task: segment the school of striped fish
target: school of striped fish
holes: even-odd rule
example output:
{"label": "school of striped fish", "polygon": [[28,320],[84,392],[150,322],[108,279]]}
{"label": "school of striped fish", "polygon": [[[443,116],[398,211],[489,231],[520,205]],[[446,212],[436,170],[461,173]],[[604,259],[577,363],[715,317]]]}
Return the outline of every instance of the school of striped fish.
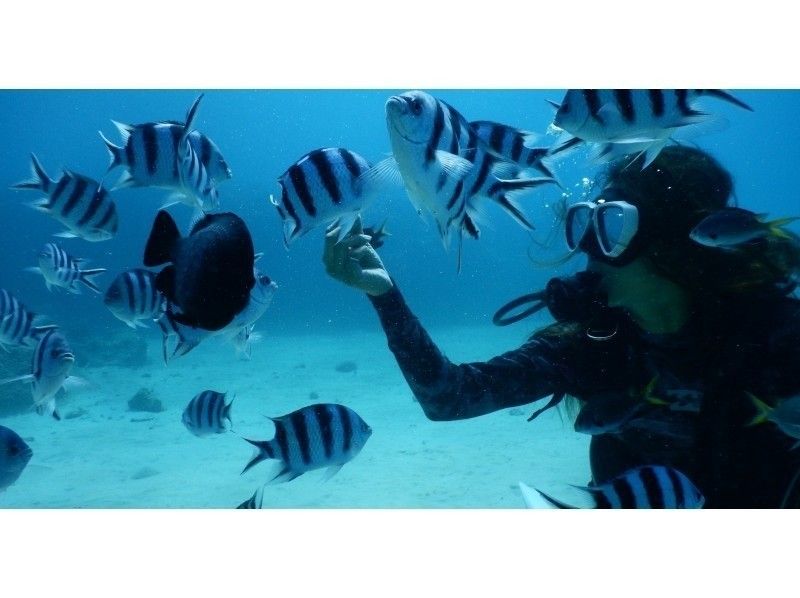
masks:
{"label": "school of striped fish", "polygon": [[[595,161],[644,155],[644,169],[680,132],[715,120],[695,105],[703,97],[725,101],[747,110],[753,109],[723,90],[569,90],[556,108],[552,128],[564,132],[556,144],[543,144],[544,135],[493,120],[469,120],[450,104],[424,91],[415,90],[388,97],[384,109],[390,155],[375,162],[346,147],[324,147],[311,150],[290,164],[277,179],[278,194],[265,193],[280,218],[285,248],[317,228],[321,232],[336,222],[344,236],[378,196],[402,188],[422,219],[432,218],[445,250],[456,240],[460,270],[463,238],[480,239],[480,225],[489,218],[487,205],[497,206],[526,230],[535,228],[523,206],[530,194],[561,187],[553,168],[562,154],[582,144],[592,147]],[[96,242],[113,240],[120,224],[113,192],[121,188],[161,188],[169,193],[156,216],[140,262],[117,274],[103,292],[96,279],[107,269],[85,267],[85,260],[52,241],[45,243],[30,271],[41,276],[48,290],[55,288],[77,295],[83,287],[98,295],[115,318],[135,330],[154,323],[161,332],[165,365],[213,336],[227,340],[246,359],[260,335],[253,330],[266,311],[278,287],[259,267],[247,224],[233,212],[221,212],[220,186],[233,175],[218,145],[195,127],[203,93],[188,108],[184,121],[164,120],[129,125],[112,119],[121,141],[115,142],[99,132],[109,156],[108,171],[123,171],[113,188],[66,168],[52,179],[34,152],[30,154],[32,176],[10,188],[40,194],[29,206],[63,225],[56,237]],[[257,449],[242,474],[264,461],[274,461],[278,469],[238,509],[259,509],[266,499],[265,484],[290,481],[312,470],[327,469],[327,478],[360,454],[373,430],[357,413],[343,404],[314,403],[284,415],[271,417],[273,435],[267,440],[243,439]],[[58,326],[30,310],[8,290],[0,288],[0,348],[32,348],[31,372],[0,383],[30,382],[32,410],[59,420],[58,398],[65,388],[86,382],[71,373],[76,357]],[[519,483],[528,506],[608,508],[699,508],[704,497],[683,473],[653,464],[630,471],[606,484],[579,488],[585,499],[576,506]],[[224,391],[203,389],[187,402],[181,422],[192,435],[204,439],[233,432],[232,403]],[[723,214],[694,233],[698,242],[717,247],[717,232],[732,244],[761,235],[777,225],[736,214]],[[11,429],[0,427],[0,492],[16,482],[32,457],[32,450]],[[772,420],[796,438],[793,404],[771,412],[755,397],[759,415],[754,422]],[[182,203],[196,212],[189,233],[182,236],[166,208]],[[596,421],[587,410],[578,425],[588,433],[613,428],[616,422]],[[374,248],[379,249],[389,235],[385,223],[363,229]],[[619,418],[633,417],[634,410],[621,405]]]}

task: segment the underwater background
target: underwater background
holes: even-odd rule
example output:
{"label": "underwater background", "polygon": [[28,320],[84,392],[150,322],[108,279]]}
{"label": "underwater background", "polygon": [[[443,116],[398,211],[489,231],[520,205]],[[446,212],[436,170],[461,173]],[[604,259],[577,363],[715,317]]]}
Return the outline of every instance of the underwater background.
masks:
{"label": "underwater background", "polygon": [[[252,360],[241,360],[229,344],[213,339],[165,367],[161,360],[159,329],[131,330],[111,314],[98,295],[47,291],[40,276],[28,272],[43,244],[56,240],[67,251],[109,271],[96,279],[102,290],[124,269],[142,266],[143,249],[154,218],[170,192],[160,189],[129,188],[113,191],[121,224],[114,239],[96,243],[51,237],[64,227],[25,205],[37,195],[7,188],[28,176],[33,151],[53,179],[63,167],[100,180],[108,168],[108,154],[97,131],[118,140],[111,118],[127,124],[182,119],[199,90],[73,91],[0,91],[0,232],[0,287],[61,328],[77,353],[74,372],[89,381],[89,387],[66,394],[63,421],[0,409],[0,423],[24,437],[35,453],[26,472],[0,498],[0,507],[231,507],[246,499],[268,476],[265,469],[239,474],[252,449],[236,435],[269,439],[273,430],[263,415],[277,416],[319,400],[350,405],[373,427],[373,437],[356,459],[326,483],[316,471],[288,484],[266,488],[263,507],[522,507],[517,481],[584,483],[588,480],[588,437],[577,434],[555,409],[529,424],[524,416],[544,403],[461,422],[429,422],[413,399],[387,347],[373,309],[361,294],[328,278],[321,262],[323,230],[317,228],[285,249],[280,217],[267,198],[280,192],[276,179],[303,154],[320,147],[345,147],[376,163],[390,152],[384,112],[385,99],[404,90],[207,91],[195,125],[219,146],[234,175],[219,185],[220,209],[242,216],[262,257],[257,266],[280,286],[256,330],[263,338],[252,347]],[[385,221],[391,234],[379,254],[414,312],[451,361],[484,360],[520,345],[534,329],[550,321],[545,313],[503,329],[491,325],[494,310],[514,297],[542,288],[548,279],[582,269],[584,260],[579,257],[559,266],[533,263],[555,260],[567,251],[555,212],[563,190],[547,185],[519,200],[537,230],[530,233],[492,205],[479,241],[465,239],[461,272],[457,273],[455,244],[445,253],[435,227],[420,220],[402,189],[382,196],[364,211],[365,226]],[[800,159],[800,92],[777,90],[730,90],[755,110],[751,113],[709,98],[704,104],[728,122],[724,128],[691,139],[732,173],[739,206],[776,218],[800,214],[796,175]],[[546,100],[559,101],[565,90],[428,90],[472,120],[493,120],[544,135],[555,113]],[[195,438],[181,425],[181,413],[192,396],[209,387],[235,396],[232,434],[206,439]],[[555,163],[554,172],[574,202],[589,192],[598,170],[581,151]],[[0,379],[29,372],[30,349],[0,354]],[[128,402],[142,388],[161,402],[163,411],[143,414],[129,411]],[[28,385],[0,386],[0,402],[31,397]],[[184,231],[192,211],[180,205],[169,209]],[[105,178],[110,187],[120,175],[116,170]],[[787,228],[800,232],[797,221]]]}

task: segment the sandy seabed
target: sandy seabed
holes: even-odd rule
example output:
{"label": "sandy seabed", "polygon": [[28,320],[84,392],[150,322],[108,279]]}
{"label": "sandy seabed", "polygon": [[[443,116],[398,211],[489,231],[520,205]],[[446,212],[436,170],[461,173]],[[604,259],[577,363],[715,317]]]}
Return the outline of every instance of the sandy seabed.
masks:
{"label": "sandy seabed", "polygon": [[[336,402],[352,407],[372,428],[374,432],[361,453],[326,482],[324,470],[312,471],[288,483],[267,485],[263,494],[263,508],[524,508],[518,482],[549,488],[589,481],[588,436],[575,433],[567,416],[553,408],[529,424],[525,419],[544,402],[456,422],[434,422],[427,420],[408,387],[380,331],[334,336],[269,336],[254,345],[250,362],[237,358],[232,347],[213,338],[167,367],[161,361],[161,344],[153,330],[148,331],[150,364],[144,368],[103,367],[75,368],[74,373],[89,381],[89,387],[69,394],[59,405],[65,419],[60,422],[31,413],[4,418],[0,423],[18,432],[29,444],[35,454],[17,482],[0,495],[0,508],[233,508],[249,497],[280,468],[269,460],[239,475],[255,449],[239,436],[262,440],[272,438],[274,427],[264,416],[278,416],[315,402]],[[431,331],[432,337],[453,362],[484,360],[523,343],[519,330],[487,328],[455,328]],[[207,388],[235,395],[232,417],[234,432],[201,439],[190,434],[181,423],[181,414],[192,396]],[[152,388],[166,409],[159,413],[129,412],[127,402],[142,387]],[[338,372],[336,366],[346,360],[358,364],[354,372]]]}

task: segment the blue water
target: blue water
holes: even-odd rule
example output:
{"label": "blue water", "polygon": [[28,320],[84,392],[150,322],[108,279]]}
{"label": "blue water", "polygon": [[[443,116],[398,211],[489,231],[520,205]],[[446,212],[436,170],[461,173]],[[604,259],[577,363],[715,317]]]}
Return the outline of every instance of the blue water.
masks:
{"label": "blue water", "polygon": [[[376,163],[390,152],[383,107],[387,97],[405,90],[301,91],[210,91],[206,92],[195,125],[218,144],[233,172],[233,179],[219,185],[221,209],[237,212],[248,224],[257,250],[265,254],[258,266],[281,286],[260,327],[275,335],[338,335],[379,331],[377,319],[365,298],[327,277],[321,262],[322,230],[314,231],[284,249],[281,220],[267,197],[279,193],[277,179],[291,163],[313,148],[344,146]],[[36,254],[62,227],[58,222],[27,207],[35,193],[7,190],[9,185],[29,177],[30,153],[35,152],[50,175],[56,177],[62,166],[101,180],[109,163],[98,129],[113,141],[119,137],[110,119],[130,123],[181,119],[199,91],[135,91],[0,91],[1,188],[0,215],[0,287],[10,290],[35,312],[45,314],[70,334],[115,335],[122,326],[94,295],[46,291],[41,277],[23,270],[36,264]],[[367,225],[387,220],[392,235],[379,253],[416,314],[431,330],[489,326],[492,313],[509,299],[542,287],[548,278],[581,268],[581,258],[562,266],[536,267],[529,258],[554,259],[566,250],[551,207],[563,193],[554,186],[533,191],[522,202],[537,231],[527,232],[498,208],[488,207],[489,225],[483,228],[480,241],[465,240],[462,270],[457,272],[455,247],[445,253],[434,225],[424,225],[401,189],[381,197],[363,215]],[[703,104],[727,121],[727,126],[692,140],[713,154],[733,174],[739,206],[778,217],[800,213],[796,179],[800,160],[800,92],[733,90],[734,95],[755,108],[753,114],[713,99]],[[118,272],[141,264],[144,244],[157,211],[169,193],[162,189],[124,189],[114,192],[120,219],[119,234],[109,242],[91,243],[79,239],[58,240],[66,250],[110,271],[99,280],[104,289]],[[467,91],[427,90],[456,107],[469,120],[493,120],[544,134],[554,115],[546,100],[560,100],[564,90]],[[555,165],[556,174],[573,199],[580,197],[582,178],[594,179],[598,170],[579,152]],[[184,229],[191,211],[183,205],[171,209]],[[478,336],[471,341],[475,354],[487,359]],[[202,353],[207,357],[229,348],[211,348]],[[113,185],[121,171],[113,171],[106,180]],[[152,327],[148,339],[158,340]],[[553,240],[545,250],[540,243]],[[522,323],[519,330],[533,327]]]}

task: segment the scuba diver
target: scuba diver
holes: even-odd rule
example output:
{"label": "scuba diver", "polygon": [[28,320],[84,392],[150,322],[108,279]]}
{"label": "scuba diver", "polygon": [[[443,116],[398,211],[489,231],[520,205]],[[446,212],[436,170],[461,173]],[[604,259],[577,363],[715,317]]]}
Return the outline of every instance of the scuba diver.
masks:
{"label": "scuba diver", "polygon": [[410,309],[358,224],[339,242],[336,224],[328,232],[323,258],[329,276],[366,293],[375,308],[399,367],[428,419],[441,421],[470,418],[552,397],[535,415],[563,400],[577,402],[585,431],[592,434],[590,446],[591,485],[602,485],[632,468],[648,465],[666,465],[685,473],[704,494],[706,508],[771,508],[800,506],[800,450],[792,450],[797,440],[770,421],[754,425],[762,411],[800,395],[800,301],[793,296],[800,267],[800,244],[796,235],[786,232],[751,236],[747,242],[724,247],[698,242],[696,227],[709,216],[739,209],[730,206],[733,187],[732,176],[704,151],[684,146],[669,146],[643,171],[641,158],[616,160],[607,167],[598,197],[569,207],[564,222],[568,249],[588,255],[588,268],[571,279],[553,279],[545,291],[532,297],[549,307],[557,322],[533,333],[524,345],[484,362],[452,364],[439,350]]}

